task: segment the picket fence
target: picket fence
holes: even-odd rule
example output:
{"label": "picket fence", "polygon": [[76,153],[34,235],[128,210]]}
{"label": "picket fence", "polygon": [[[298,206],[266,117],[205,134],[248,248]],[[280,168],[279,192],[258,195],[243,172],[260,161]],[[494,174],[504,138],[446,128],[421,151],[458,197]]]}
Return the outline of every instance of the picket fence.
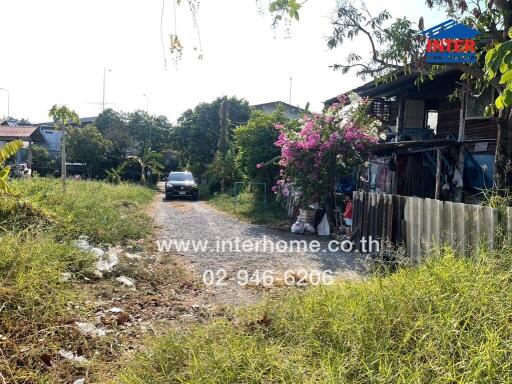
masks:
{"label": "picket fence", "polygon": [[368,192],[356,191],[353,195],[354,208],[353,215],[353,238],[355,246],[361,251],[361,239],[371,240],[378,240],[382,249],[386,249],[390,245],[401,245],[406,247],[408,256],[419,261],[433,246],[446,244],[453,247],[462,253],[467,254],[483,241],[491,249],[496,248],[496,241],[499,233],[509,236],[512,234],[512,207],[507,208],[505,212],[500,213],[499,209],[476,205],[448,202],[438,200],[418,198]]}

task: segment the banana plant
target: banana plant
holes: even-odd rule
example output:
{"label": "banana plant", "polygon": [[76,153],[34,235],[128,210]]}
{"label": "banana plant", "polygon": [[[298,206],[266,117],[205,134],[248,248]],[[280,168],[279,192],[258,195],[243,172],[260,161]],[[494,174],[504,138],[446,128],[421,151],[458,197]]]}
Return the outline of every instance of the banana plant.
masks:
{"label": "banana plant", "polygon": [[124,162],[115,168],[111,168],[111,170],[106,170],[106,180],[114,184],[118,184],[121,183],[122,179],[122,175],[124,171],[124,170],[128,163]]}
{"label": "banana plant", "polygon": [[146,171],[150,170],[152,174],[161,175],[164,168],[164,165],[160,163],[162,155],[156,152],[152,151],[148,149],[144,149],[141,156],[133,156],[129,157],[127,161],[130,161],[138,163],[141,169],[141,184],[145,186],[147,185]]}
{"label": "banana plant", "polygon": [[10,166],[5,166],[4,164],[8,159],[19,151],[23,147],[23,143],[21,140],[18,140],[7,143],[0,149],[0,194],[8,194],[13,195],[14,193],[13,188],[9,186],[8,181],[9,174],[10,170]]}

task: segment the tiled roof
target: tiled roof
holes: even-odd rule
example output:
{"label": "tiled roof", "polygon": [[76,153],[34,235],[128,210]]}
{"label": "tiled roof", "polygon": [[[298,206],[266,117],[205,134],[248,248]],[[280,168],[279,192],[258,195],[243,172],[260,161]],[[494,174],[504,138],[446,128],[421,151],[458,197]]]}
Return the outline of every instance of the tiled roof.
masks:
{"label": "tiled roof", "polygon": [[7,126],[0,126],[0,139],[5,138],[11,138],[28,139],[34,132],[38,130],[38,126],[13,126],[15,127]]}

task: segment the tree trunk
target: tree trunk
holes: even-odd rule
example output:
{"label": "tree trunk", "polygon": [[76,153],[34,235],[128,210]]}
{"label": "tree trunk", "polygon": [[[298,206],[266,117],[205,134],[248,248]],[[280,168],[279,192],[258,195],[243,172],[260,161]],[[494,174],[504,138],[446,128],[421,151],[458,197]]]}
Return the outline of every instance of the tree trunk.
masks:
{"label": "tree trunk", "polygon": [[144,186],[146,186],[146,180],[145,169],[144,165],[141,164],[141,184]]}
{"label": "tree trunk", "polygon": [[67,126],[63,125],[61,127],[62,131],[61,142],[61,171],[62,189],[65,193],[66,189],[66,180],[67,176],[66,159],[66,127]]}
{"label": "tree trunk", "polygon": [[511,106],[500,111],[497,121],[498,127],[498,131],[496,147],[494,177],[494,187],[500,194],[504,194],[512,184],[512,133],[511,110]]}

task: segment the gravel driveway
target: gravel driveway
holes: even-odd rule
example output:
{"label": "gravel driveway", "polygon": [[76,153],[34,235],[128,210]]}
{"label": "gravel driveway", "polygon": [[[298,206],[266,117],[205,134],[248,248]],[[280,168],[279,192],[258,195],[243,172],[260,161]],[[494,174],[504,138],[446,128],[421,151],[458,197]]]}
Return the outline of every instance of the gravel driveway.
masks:
{"label": "gravel driveway", "polygon": [[[159,227],[157,238],[161,245],[171,244],[169,251],[180,255],[184,262],[193,268],[194,272],[200,276],[207,282],[221,282],[207,286],[211,302],[218,304],[240,304],[260,300],[263,292],[273,291],[266,284],[271,281],[262,279],[264,271],[271,271],[266,273],[274,281],[271,285],[286,285],[285,281],[293,281],[294,277],[298,280],[304,270],[315,275],[304,281],[316,281],[326,271],[331,271],[334,276],[357,279],[361,264],[361,257],[351,253],[331,252],[327,249],[327,243],[332,239],[313,236],[295,235],[289,232],[277,230],[240,221],[229,215],[218,211],[202,201],[176,200],[166,202],[161,194],[153,207],[155,224]],[[306,240],[310,242],[317,239],[322,249],[317,252],[312,252],[308,249],[295,249],[277,252],[278,241],[283,248],[291,240]],[[243,251],[243,241],[247,243],[246,247],[249,251]],[[287,275],[293,280],[285,280]],[[194,241],[198,248],[194,249]],[[222,240],[225,245],[222,249]],[[236,245],[238,240],[238,252]]]}

